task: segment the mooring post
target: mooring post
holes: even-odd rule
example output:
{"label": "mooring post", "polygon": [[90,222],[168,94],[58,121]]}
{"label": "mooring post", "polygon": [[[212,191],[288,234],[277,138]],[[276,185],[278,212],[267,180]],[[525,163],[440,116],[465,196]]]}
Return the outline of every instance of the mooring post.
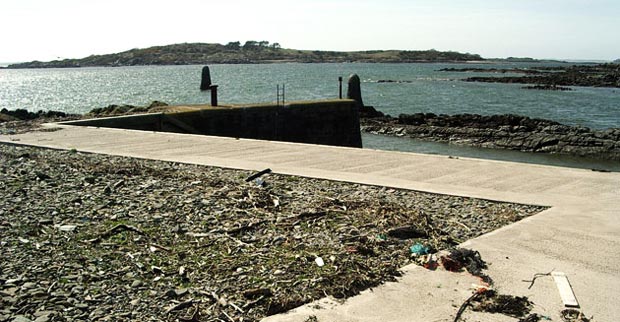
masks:
{"label": "mooring post", "polygon": [[211,94],[211,106],[218,106],[217,90],[218,86],[219,85],[210,85],[209,87]]}
{"label": "mooring post", "polygon": [[202,70],[202,74],[201,81],[200,89],[204,91],[205,90],[209,90],[212,84],[211,85],[211,80],[210,71],[208,66],[204,66]]}
{"label": "mooring post", "polygon": [[355,104],[358,109],[358,110],[362,110],[364,106],[362,99],[361,90],[360,79],[358,75],[357,74],[353,74],[349,77],[348,81],[347,98],[355,100]]}
{"label": "mooring post", "polygon": [[342,77],[338,77],[339,85],[339,99],[342,99],[342,83],[343,79]]}

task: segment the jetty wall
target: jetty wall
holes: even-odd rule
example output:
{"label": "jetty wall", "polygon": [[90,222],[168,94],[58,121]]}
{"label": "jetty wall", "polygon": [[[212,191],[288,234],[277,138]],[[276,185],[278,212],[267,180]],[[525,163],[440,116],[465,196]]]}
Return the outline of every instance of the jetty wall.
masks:
{"label": "jetty wall", "polygon": [[284,105],[264,104],[235,106],[201,107],[183,107],[190,110],[175,111],[174,107],[167,112],[91,119],[66,122],[62,124],[73,125],[182,133],[254,139],[353,147],[362,147],[360,130],[359,113],[354,101],[348,100],[330,100],[291,102]]}

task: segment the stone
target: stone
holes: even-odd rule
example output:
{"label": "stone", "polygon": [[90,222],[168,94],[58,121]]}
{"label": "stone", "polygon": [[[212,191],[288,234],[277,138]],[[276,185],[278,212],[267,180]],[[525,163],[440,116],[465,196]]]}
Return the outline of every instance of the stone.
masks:
{"label": "stone", "polygon": [[48,315],[43,315],[38,317],[33,321],[36,322],[46,322],[50,321],[50,316]]}
{"label": "stone", "polygon": [[143,282],[140,280],[134,280],[131,285],[131,288],[135,288],[139,287],[143,285]]}
{"label": "stone", "polygon": [[486,116],[474,114],[440,115],[429,113],[417,113],[409,115],[403,113],[396,118],[389,117],[373,118],[366,116],[362,120],[361,131],[377,134],[396,136],[407,136],[413,138],[489,148],[497,148],[533,152],[556,153],[611,160],[620,160],[620,138],[615,131],[607,131],[593,130],[578,126],[572,127],[548,120],[531,118],[523,116],[507,114]]}
{"label": "stone", "polygon": [[65,232],[72,232],[78,227],[74,225],[62,225],[58,227],[59,230]]}
{"label": "stone", "polygon": [[50,218],[41,218],[43,219],[39,219],[38,223],[41,225],[49,225],[53,224],[53,220]]}
{"label": "stone", "polygon": [[348,80],[347,96],[348,97],[346,98],[355,100],[357,106],[360,111],[363,108],[364,104],[362,99],[361,88],[361,82],[359,76],[356,74],[351,74]]}
{"label": "stone", "polygon": [[43,316],[55,315],[58,313],[55,311],[46,310],[44,311],[37,311],[32,315],[37,318]]}
{"label": "stone", "polygon": [[208,66],[204,66],[202,70],[201,82],[200,89],[204,91],[205,90],[209,90],[212,84],[211,81],[210,70]]}

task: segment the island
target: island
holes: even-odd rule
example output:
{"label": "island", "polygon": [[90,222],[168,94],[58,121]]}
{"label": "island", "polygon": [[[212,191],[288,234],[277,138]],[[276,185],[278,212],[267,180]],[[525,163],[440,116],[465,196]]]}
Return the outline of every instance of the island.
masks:
{"label": "island", "polygon": [[279,43],[271,44],[267,41],[247,41],[243,45],[239,42],[231,42],[225,45],[205,43],[185,43],[151,47],[142,49],[133,49],[118,53],[102,55],[93,55],[79,59],[68,59],[45,62],[37,61],[13,64],[6,67],[11,69],[28,68],[65,68],[102,66],[109,67],[151,65],[185,65],[208,64],[244,64],[293,62],[310,63],[332,63],[355,62],[391,63],[436,62],[456,62],[483,61],[482,57],[476,54],[462,53],[450,51],[425,50],[421,51],[395,50],[377,50],[344,52],[330,51],[286,49],[281,47]]}

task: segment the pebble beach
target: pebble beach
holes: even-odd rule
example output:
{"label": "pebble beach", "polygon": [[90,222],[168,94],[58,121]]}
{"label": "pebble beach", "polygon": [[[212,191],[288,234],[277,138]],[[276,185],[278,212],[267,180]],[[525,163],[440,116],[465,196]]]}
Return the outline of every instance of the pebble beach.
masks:
{"label": "pebble beach", "polygon": [[0,321],[252,321],[287,310],[326,296],[345,299],[373,286],[399,279],[399,268],[414,262],[413,246],[422,245],[434,252],[456,246],[461,242],[489,232],[544,210],[540,207],[273,174],[266,174],[257,181],[245,182],[252,172],[219,168],[0,144],[0,230],[3,259],[0,263]]}

